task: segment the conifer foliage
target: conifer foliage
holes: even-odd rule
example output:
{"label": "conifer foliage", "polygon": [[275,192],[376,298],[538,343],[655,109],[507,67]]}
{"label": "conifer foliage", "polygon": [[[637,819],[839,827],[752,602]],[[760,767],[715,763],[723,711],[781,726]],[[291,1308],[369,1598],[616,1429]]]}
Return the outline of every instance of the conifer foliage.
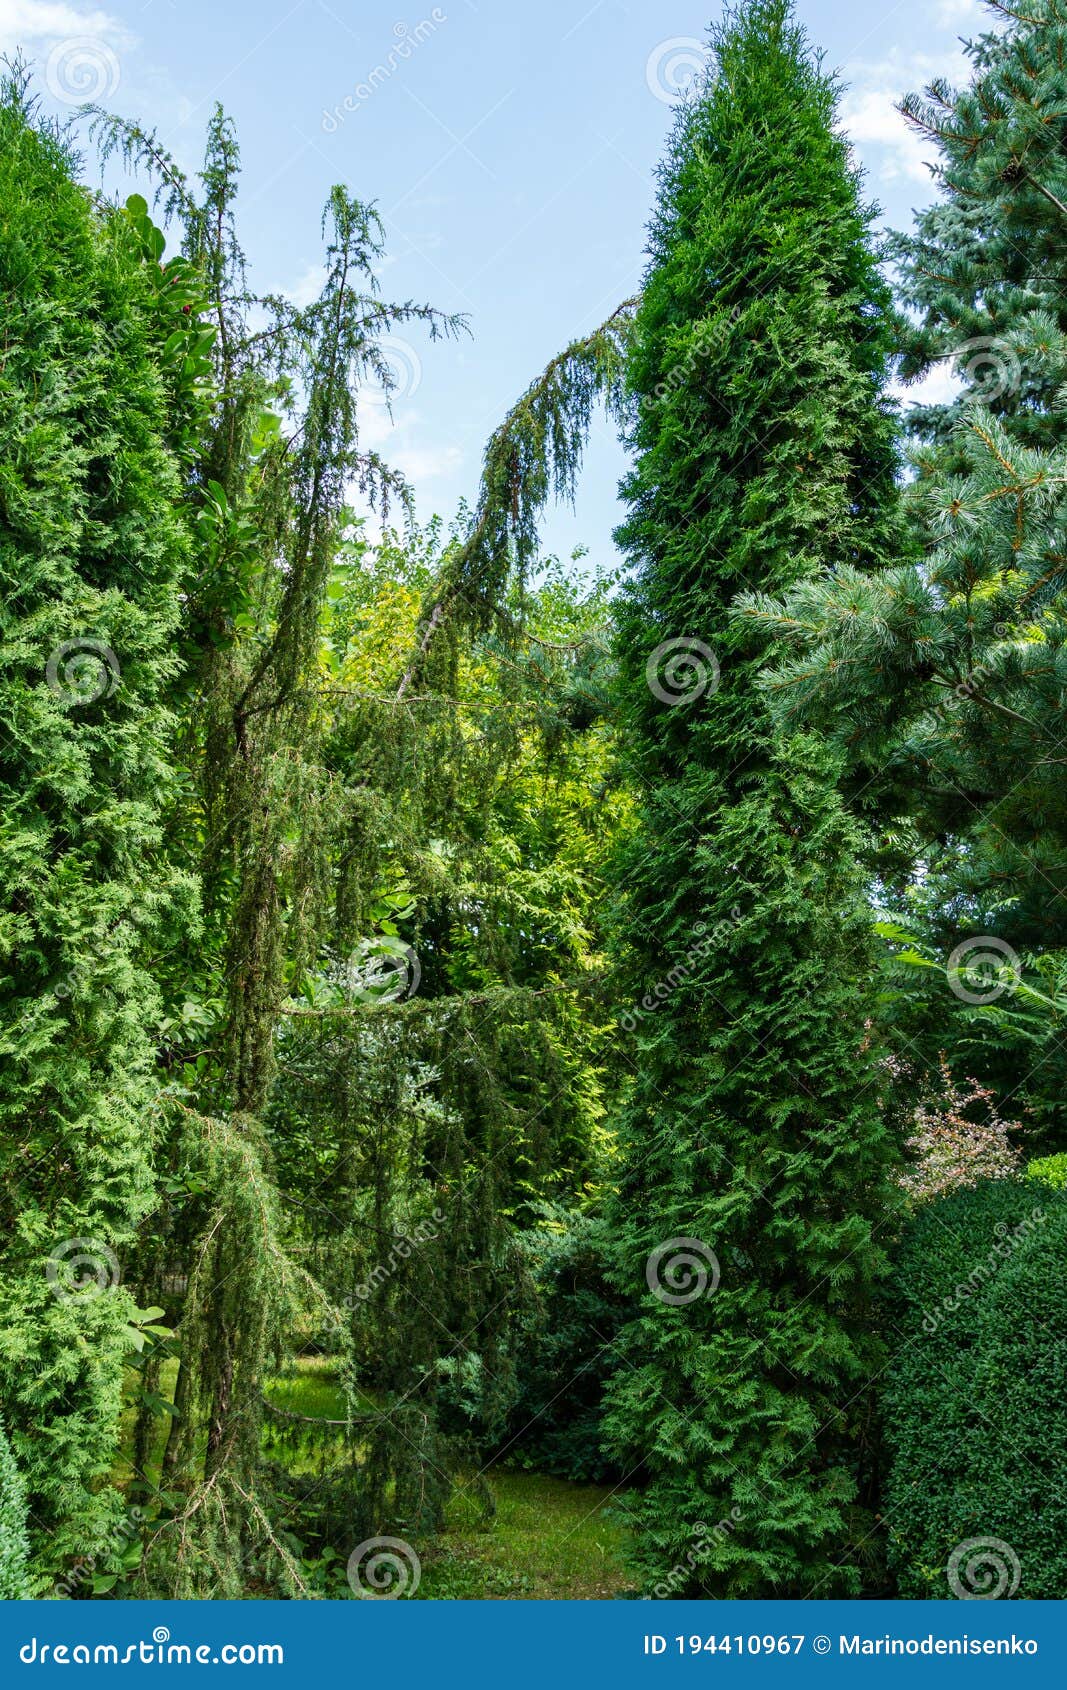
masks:
{"label": "conifer foliage", "polygon": [[771,698],[781,715],[832,731],[853,758],[877,769],[896,815],[908,810],[935,865],[942,854],[954,884],[989,905],[1019,899],[1009,936],[1017,943],[1063,944],[1062,888],[1067,820],[1058,751],[1067,671],[1064,534],[1067,229],[1067,9],[1062,0],[1040,0],[1021,15],[991,6],[1000,28],[969,46],[970,82],[958,91],[939,79],[923,97],[909,96],[901,109],[938,146],[941,200],[921,214],[914,233],[896,238],[903,298],[910,312],[900,323],[904,376],[914,379],[947,364],[960,379],[960,393],[950,404],[916,406],[907,419],[916,443],[911,509],[923,559],[861,578],[847,570],[801,586],[782,602],[753,598],[748,612],[781,637],[785,653],[767,675]]}
{"label": "conifer foliage", "polygon": [[0,1599],[6,1600],[23,1598],[31,1594],[28,1567],[28,1535],[26,1527],[26,1507],[24,1487],[2,1425],[0,1423]]}
{"label": "conifer foliage", "polygon": [[865,952],[852,827],[836,794],[834,760],[811,738],[776,743],[756,681],[760,659],[729,610],[740,589],[791,584],[823,565],[871,566],[896,539],[892,422],[883,397],[886,295],[872,252],[857,180],[834,128],[835,95],[783,0],[758,0],[715,33],[707,85],[681,112],[662,172],[647,277],[629,351],[635,466],[624,488],[631,512],[619,535],[637,571],[623,611],[620,647],[628,755],[639,784],[642,822],[622,868],[621,932],[635,998],[655,1006],[637,1016],[633,1093],[623,1120],[614,1225],[619,1289],[643,1292],[641,1315],[623,1332],[610,1424],[619,1461],[644,1484],[635,1504],[643,1573],[682,1595],[829,1594],[857,1587],[847,1560],[848,1514],[857,1495],[857,1423],[875,1355],[865,1308],[882,1256],[874,1235],[887,1152],[865,1043],[861,983]]}
{"label": "conifer foliage", "polygon": [[152,1155],[157,1118],[152,1029],[160,1007],[150,960],[180,923],[185,884],[162,850],[161,817],[173,780],[166,748],[173,726],[168,707],[183,544],[163,376],[150,348],[182,323],[181,288],[164,300],[161,273],[134,217],[97,206],[74,179],[74,161],[60,139],[38,122],[17,73],[0,90],[0,333],[5,349],[0,376],[0,1167],[3,1178],[0,1383],[8,1442],[25,1481],[32,1521],[60,1555],[67,1546],[91,1555],[120,1507],[118,1494],[101,1486],[117,1447],[121,1381],[136,1306],[121,1282],[137,1224],[153,1206]]}

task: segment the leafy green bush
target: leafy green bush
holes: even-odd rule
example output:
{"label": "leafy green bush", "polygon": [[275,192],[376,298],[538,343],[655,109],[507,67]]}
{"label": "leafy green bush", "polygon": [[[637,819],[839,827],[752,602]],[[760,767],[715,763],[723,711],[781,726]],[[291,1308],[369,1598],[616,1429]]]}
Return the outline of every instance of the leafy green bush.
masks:
{"label": "leafy green bush", "polygon": [[1035,1180],[1055,1190],[1067,1189],[1067,1152],[1029,1161],[1025,1171],[1027,1179]]}
{"label": "leafy green bush", "polygon": [[885,1435],[891,1459],[885,1500],[890,1560],[902,1597],[947,1598],[967,1594],[1054,1598],[1067,1589],[1067,1500],[1061,1487],[1067,1451],[1067,1196],[1036,1191],[1031,1183],[999,1180],[954,1194],[919,1211],[902,1241],[896,1259],[896,1302],[889,1316],[896,1351],[882,1395]]}

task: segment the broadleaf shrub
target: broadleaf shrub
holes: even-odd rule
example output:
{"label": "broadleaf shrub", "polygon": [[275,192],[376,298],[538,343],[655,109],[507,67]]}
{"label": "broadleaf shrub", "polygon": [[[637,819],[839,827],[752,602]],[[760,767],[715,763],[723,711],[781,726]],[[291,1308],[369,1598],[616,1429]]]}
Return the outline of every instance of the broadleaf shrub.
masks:
{"label": "broadleaf shrub", "polygon": [[1067,1189],[1067,1152],[1032,1160],[1028,1163],[1025,1172],[1028,1179],[1037,1181],[1055,1190]]}

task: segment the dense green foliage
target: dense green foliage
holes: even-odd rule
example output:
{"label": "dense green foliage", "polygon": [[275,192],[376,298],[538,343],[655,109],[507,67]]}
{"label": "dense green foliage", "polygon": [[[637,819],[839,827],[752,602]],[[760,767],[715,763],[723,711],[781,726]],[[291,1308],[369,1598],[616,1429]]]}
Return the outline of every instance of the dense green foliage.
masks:
{"label": "dense green foliage", "polygon": [[545,1228],[532,1230],[522,1237],[523,1268],[532,1276],[535,1290],[527,1316],[515,1338],[518,1390],[500,1455],[530,1467],[578,1481],[602,1482],[623,1477],[606,1446],[603,1425],[603,1401],[607,1384],[616,1366],[615,1338],[634,1311],[609,1285],[609,1241],[602,1218],[583,1215],[568,1218],[552,1213]]}
{"label": "dense green foliage", "polygon": [[[875,1232],[891,1148],[878,1111],[875,1067],[864,1034],[863,980],[866,943],[852,827],[836,794],[834,761],[813,738],[777,744],[756,680],[758,664],[728,612],[743,585],[787,586],[820,566],[873,564],[896,537],[893,428],[883,396],[886,295],[868,239],[866,214],[834,123],[834,92],[784,5],[771,0],[728,22],[714,40],[714,65],[701,98],[684,110],[669,146],[629,365],[636,465],[625,487],[632,513],[619,534],[637,569],[622,610],[621,651],[628,752],[639,787],[640,824],[622,870],[629,977],[635,1001],[658,980],[672,985],[638,1027],[612,1216],[620,1289],[643,1292],[643,1316],[623,1333],[609,1429],[621,1465],[648,1474],[638,1506],[642,1570],[654,1585],[687,1559],[697,1522],[731,1522],[698,1560],[688,1594],[828,1593],[857,1588],[847,1557],[848,1513],[857,1495],[863,1389],[878,1363],[867,1306],[882,1260]],[[687,1243],[719,1285],[672,1284],[669,1265]],[[664,664],[673,646],[690,666],[679,680]]]}
{"label": "dense green foliage", "polygon": [[1067,1189],[1067,1152],[1031,1161],[1026,1168],[1026,1176],[1056,1190]]}
{"label": "dense green foliage", "polygon": [[0,1426],[0,1600],[20,1599],[30,1595],[28,1560],[29,1545],[27,1529],[25,1489],[1,1423]]}
{"label": "dense green foliage", "polygon": [[119,1282],[139,1223],[156,1203],[152,1159],[159,1116],[152,1033],[160,1012],[156,962],[188,919],[189,887],[167,858],[162,821],[173,778],[169,700],[184,542],[165,382],[150,348],[182,323],[180,279],[170,300],[135,217],[95,207],[72,178],[72,159],[57,136],[31,123],[21,82],[0,89],[0,319],[5,354],[0,374],[0,640],[0,1003],[0,1151],[3,1173],[0,1386],[8,1438],[25,1478],[32,1519],[55,1553],[92,1552],[114,1523],[121,1499],[104,1483],[117,1448],[120,1389],[136,1304]]}
{"label": "dense green foliage", "polygon": [[1067,1198],[1031,1184],[995,1180],[921,1210],[908,1230],[896,1257],[890,1324],[896,1348],[883,1388],[885,1434],[890,1460],[886,1489],[891,1558],[902,1597],[958,1597],[945,1570],[954,1549],[977,1538],[988,1546],[964,1557],[957,1574],[965,1592],[1039,1599],[1059,1597],[1067,1584],[1067,1509],[1059,1479],[1067,1454],[1067,1423],[1062,1412],[1067,1382]]}
{"label": "dense green foliage", "polygon": [[[424,1597],[966,1595],[1064,1595],[1065,1208],[1062,666],[1067,0],[1039,0],[972,46],[972,86],[904,104],[940,147],[942,199],[894,242],[896,298],[872,245],[871,216],[838,126],[837,91],[784,0],[748,0],[713,32],[709,72],[681,105],[662,169],[643,291],[555,356],[491,433],[474,506],[419,528],[409,485],[365,442],[363,388],[396,384],[383,335],[464,333],[464,320],[379,293],[385,231],[374,206],[335,186],[324,205],[322,289],[307,305],[252,290],[238,234],[240,159],[232,124],[216,109],[199,174],[187,176],[153,132],[94,110],[88,137],[142,187],[120,206],[85,188],[68,139],[39,117],[18,70],[0,90],[0,1380],[0,1596],[365,1596],[349,1557],[360,1540],[402,1537],[401,1592],[422,1556]],[[537,526],[549,497],[572,495],[598,404],[630,447],[623,572],[541,557]],[[894,352],[906,379],[953,360],[960,398],[897,418],[884,394]]]}
{"label": "dense green foliage", "polygon": [[[833,735],[881,832],[881,867],[891,881],[897,914],[941,956],[983,935],[1012,948],[1047,998],[1062,999],[1067,817],[1059,756],[1063,690],[1067,674],[1063,532],[1067,426],[1062,397],[1067,364],[1067,227],[1064,143],[1067,132],[1067,10],[1060,0],[1040,0],[1020,17],[993,6],[999,29],[971,45],[971,83],[958,92],[941,83],[904,103],[905,114],[937,143],[942,196],[896,244],[901,300],[902,373],[911,380],[946,362],[961,379],[960,395],[949,404],[914,407],[907,420],[914,443],[914,478],[908,499],[916,561],[887,557],[876,573],[839,569],[798,585],[784,600],[756,594],[745,601],[748,613],[785,643],[767,676],[768,695],[784,725],[804,721]],[[1002,1005],[991,1017],[939,991],[939,1008],[902,1017],[902,1029],[932,1067],[943,1048],[1010,1088],[1024,1075],[1024,1096],[1052,1141],[1063,1133],[1062,1003]],[[918,885],[911,876],[917,855],[925,866]]]}

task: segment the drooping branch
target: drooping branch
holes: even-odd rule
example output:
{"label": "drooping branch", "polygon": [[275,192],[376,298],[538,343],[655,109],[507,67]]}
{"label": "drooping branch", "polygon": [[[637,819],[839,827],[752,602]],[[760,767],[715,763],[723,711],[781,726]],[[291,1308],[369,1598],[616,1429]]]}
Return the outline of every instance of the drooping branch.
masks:
{"label": "drooping branch", "polygon": [[450,555],[444,576],[436,585],[428,615],[421,624],[418,645],[400,683],[396,697],[401,700],[416,677],[436,630],[450,616],[477,630],[500,620],[498,603],[510,579],[522,580],[537,551],[539,519],[550,497],[573,500],[595,406],[602,401],[610,416],[621,421],[624,399],[623,374],[625,349],[638,303],[636,295],[621,303],[595,331],[568,344],[531,384],[491,436],[486,447],[478,502],[468,538]]}
{"label": "drooping branch", "polygon": [[188,224],[199,224],[202,214],[186,175],[160,140],[156,131],[146,129],[132,120],[114,114],[95,104],[88,104],[82,114],[88,118],[90,138],[97,144],[102,165],[117,154],[129,172],[140,170],[157,181],[156,202],[162,200],[165,219],[176,217]]}

